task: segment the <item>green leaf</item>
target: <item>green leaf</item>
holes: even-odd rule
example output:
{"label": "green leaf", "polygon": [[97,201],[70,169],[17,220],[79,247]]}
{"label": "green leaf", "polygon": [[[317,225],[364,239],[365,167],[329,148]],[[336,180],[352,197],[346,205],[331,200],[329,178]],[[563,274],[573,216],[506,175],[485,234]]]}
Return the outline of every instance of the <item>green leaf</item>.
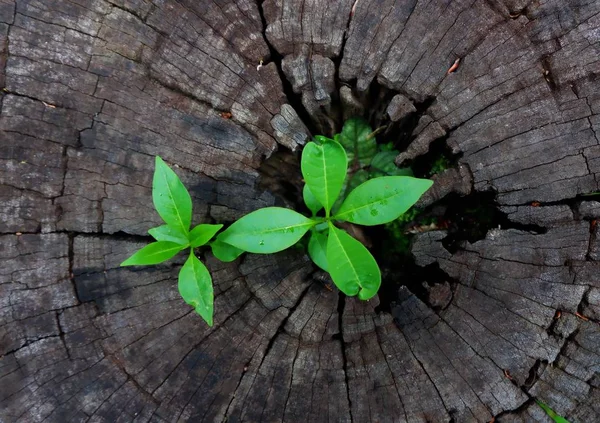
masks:
{"label": "green leaf", "polygon": [[365,182],[369,179],[369,175],[367,171],[363,169],[360,169],[355,173],[349,181],[347,187],[347,192],[351,192],[353,190],[361,184]]}
{"label": "green leaf", "polygon": [[191,247],[194,248],[201,246],[207,243],[223,226],[222,224],[213,225],[211,224],[200,224],[195,227],[190,231],[189,236],[189,242]]}
{"label": "green leaf", "polygon": [[163,220],[170,226],[182,232],[187,234],[191,225],[192,207],[192,203],[191,198],[187,190],[177,175],[166,164],[159,156],[156,156],[152,195],[155,208]]}
{"label": "green leaf", "polygon": [[387,176],[369,180],[359,186],[349,194],[333,218],[367,226],[383,224],[392,221],[408,210],[432,185],[433,181],[404,176]]}
{"label": "green leaf", "polygon": [[[380,151],[394,151],[394,144],[393,142],[389,142],[384,144],[379,144],[379,147]],[[396,156],[398,154],[397,150],[396,152]]]}
{"label": "green leaf", "polygon": [[187,304],[191,305],[195,310],[206,322],[209,326],[213,326],[213,306],[214,296],[211,276],[207,268],[191,251],[189,257],[179,272],[178,285],[179,293]]}
{"label": "green leaf", "polygon": [[328,230],[328,221],[317,221],[317,223],[315,226],[315,230],[321,232],[327,230]]}
{"label": "green leaf", "polygon": [[159,241],[150,244],[142,248],[122,263],[121,266],[142,265],[151,265],[163,262],[175,256],[180,251],[187,247],[177,243],[166,241]]}
{"label": "green leaf", "polygon": [[341,192],[334,205],[331,211],[335,214],[339,209],[341,205],[344,201],[348,193],[362,183],[369,179],[369,174],[365,169],[360,169],[352,175],[348,175],[343,184]]}
{"label": "green leaf", "polygon": [[322,269],[328,273],[327,254],[327,244],[328,238],[326,234],[322,232],[312,231],[308,246],[308,252],[310,257],[315,264]]}
{"label": "green leaf", "polygon": [[212,251],[213,255],[218,259],[223,262],[229,262],[233,261],[239,257],[244,251],[233,246],[229,244],[222,242],[219,235],[215,241],[210,244]]}
{"label": "green leaf", "polygon": [[[353,183],[354,187],[350,188],[350,182],[354,179],[354,175],[349,172],[349,173],[344,182],[341,192],[332,209],[332,215],[336,216],[341,206],[350,192],[359,185],[367,180],[376,178],[368,173],[367,178],[363,181],[363,175],[359,176]],[[360,171],[364,171],[362,168]],[[385,176],[384,174],[379,176]],[[360,182],[361,183],[355,183]]]}
{"label": "green leaf", "polygon": [[395,159],[398,154],[398,151],[381,151],[375,155],[371,163],[371,172],[380,172],[383,174],[390,176],[413,176],[412,170],[409,168],[398,168],[395,164]]}
{"label": "green leaf", "polygon": [[148,230],[148,233],[158,241],[165,241],[174,242],[183,246],[189,246],[189,243],[187,235],[179,230],[168,225],[163,225],[158,227],[152,228]]}
{"label": "green leaf", "polygon": [[330,274],[337,287],[344,293],[349,296],[353,296],[357,294],[361,300],[367,300],[373,297],[377,292],[381,284],[381,274],[378,266],[375,260],[365,246],[342,230],[337,228],[330,221],[326,255]]}
{"label": "green leaf", "polygon": [[357,160],[361,168],[369,165],[377,152],[377,144],[374,136],[372,136],[372,130],[368,123],[362,119],[354,118],[346,121],[341,132],[339,140],[346,151],[350,162]]}
{"label": "green leaf", "polygon": [[312,213],[315,216],[317,212],[323,208],[323,207],[320,202],[316,199],[310,190],[310,188],[305,184],[303,188],[303,198],[306,205]]}
{"label": "green leaf", "polygon": [[331,211],[332,214],[335,214],[343,202],[347,193],[349,192],[348,187],[348,186],[350,175],[347,175],[347,176],[344,180],[341,191],[332,208]]}
{"label": "green leaf", "polygon": [[559,415],[547,405],[544,403],[538,400],[536,400],[536,402],[548,415],[551,418],[557,423],[570,423],[567,419]]}
{"label": "green leaf", "polygon": [[340,144],[332,140],[326,140],[321,146],[311,141],[303,148],[301,163],[301,170],[305,181],[314,196],[326,210],[327,217],[331,209],[341,190],[347,171],[347,159],[346,154]]}
{"label": "green leaf", "polygon": [[302,237],[316,222],[292,210],[278,207],[269,207],[257,210],[241,218],[218,236],[219,240],[245,251],[264,254],[272,253],[284,250],[299,241]]}
{"label": "green leaf", "polygon": [[313,141],[319,145],[321,145],[329,141],[332,141],[332,139],[326,137],[321,135],[315,135],[313,139],[315,140]]}

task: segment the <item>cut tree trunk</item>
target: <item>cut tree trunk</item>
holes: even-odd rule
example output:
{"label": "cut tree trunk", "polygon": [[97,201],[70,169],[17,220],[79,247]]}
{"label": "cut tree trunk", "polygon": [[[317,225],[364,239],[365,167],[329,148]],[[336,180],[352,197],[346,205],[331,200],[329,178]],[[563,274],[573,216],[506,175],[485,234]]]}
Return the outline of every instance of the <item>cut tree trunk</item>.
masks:
{"label": "cut tree trunk", "polygon": [[[236,0],[0,0],[0,420],[4,422],[320,421],[377,422],[551,422],[535,401],[541,401],[572,422],[600,422],[600,247],[596,219],[600,217],[600,204],[586,194],[600,191],[600,2],[593,0],[354,1]],[[300,182],[296,154],[311,135],[338,132],[344,118],[358,114],[375,124],[389,124],[387,137],[397,128],[407,142],[396,164],[410,163],[429,153],[431,145],[446,145],[459,158],[456,167],[434,177],[435,187],[421,200],[423,208],[466,193],[495,192],[494,207],[506,216],[503,225],[489,230],[482,239],[447,248],[447,230],[416,234],[411,250],[417,267],[434,268],[447,279],[418,290],[408,280],[399,280],[389,307],[342,296],[321,279],[304,253],[296,249],[270,256],[246,255],[227,265],[204,253],[215,283],[215,324],[211,329],[178,297],[177,275],[182,259],[158,267],[120,268],[118,264],[149,240],[146,230],[161,223],[150,201],[154,155],[163,156],[190,189],[195,209],[194,222],[230,222],[259,207],[294,204]]]}

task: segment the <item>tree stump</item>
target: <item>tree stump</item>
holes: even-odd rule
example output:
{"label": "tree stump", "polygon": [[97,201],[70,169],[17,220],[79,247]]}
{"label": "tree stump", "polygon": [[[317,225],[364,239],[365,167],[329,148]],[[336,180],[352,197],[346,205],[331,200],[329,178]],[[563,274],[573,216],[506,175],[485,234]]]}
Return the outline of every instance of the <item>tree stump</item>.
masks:
{"label": "tree stump", "polygon": [[[600,249],[598,241],[600,205],[591,194],[600,190],[600,5],[599,1],[523,0],[422,1],[362,0],[318,1],[76,0],[0,0],[0,257],[0,420],[7,422],[320,421],[371,422],[552,422],[535,402],[536,398],[573,422],[600,422]],[[417,234],[411,247],[416,268],[434,269],[439,278],[421,288],[397,274],[390,298],[362,302],[326,288],[303,251],[291,250],[270,256],[246,255],[227,265],[204,253],[215,283],[215,325],[210,329],[179,297],[176,284],[181,259],[159,267],[120,268],[118,264],[149,240],[147,229],[160,223],[151,203],[152,156],[159,155],[173,166],[193,195],[196,222],[230,222],[262,206],[293,203],[299,181],[297,153],[311,135],[338,132],[344,119],[355,114],[389,126],[388,136],[406,140],[397,164],[416,162],[435,148],[447,146],[458,160],[455,167],[435,176],[435,186],[422,201],[423,207],[450,200],[459,208],[465,194],[492,193],[491,207],[504,217],[499,227],[490,228],[477,241],[460,240],[449,247],[447,229]]]}

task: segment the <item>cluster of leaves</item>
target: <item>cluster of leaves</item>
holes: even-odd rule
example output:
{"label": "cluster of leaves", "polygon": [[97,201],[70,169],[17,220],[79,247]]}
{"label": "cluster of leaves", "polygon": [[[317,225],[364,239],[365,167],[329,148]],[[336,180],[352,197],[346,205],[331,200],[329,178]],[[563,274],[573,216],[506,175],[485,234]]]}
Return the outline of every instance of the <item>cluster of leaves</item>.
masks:
{"label": "cluster of leaves", "polygon": [[[345,197],[346,193],[369,179],[384,176],[413,176],[411,168],[398,168],[395,164],[395,159],[399,153],[394,147],[392,143],[384,144],[378,144],[375,137],[376,133],[364,119],[354,118],[346,121],[341,133],[334,136],[334,140],[339,141],[344,148],[348,157],[349,163],[348,174],[344,182],[340,196],[336,206],[338,206]],[[411,208],[396,219],[384,225],[392,241],[387,248],[397,253],[406,254],[409,249],[411,237],[403,232],[406,224],[414,220],[422,210]]]}
{"label": "cluster of leaves", "polygon": [[[376,133],[364,119],[354,118],[346,121],[340,133],[335,135],[333,139],[343,146],[349,161],[348,173],[342,187],[338,201],[335,206],[339,206],[348,193],[361,184],[372,178],[387,176],[413,176],[412,170],[408,168],[399,168],[393,163],[399,152],[393,149],[392,144],[378,144],[375,137]],[[317,143],[326,137],[316,137]]]}
{"label": "cluster of leaves", "polygon": [[[194,248],[209,244],[215,257],[226,262],[234,260],[244,252],[267,254],[279,252],[297,244],[309,230],[308,253],[315,264],[329,273],[336,286],[346,295],[368,300],[376,294],[381,284],[381,272],[374,258],[363,244],[335,225],[336,221],[368,226],[379,225],[393,221],[409,209],[432,184],[430,180],[398,175],[390,176],[387,171],[372,166],[380,151],[367,161],[358,147],[363,147],[355,138],[365,139],[366,135],[354,125],[353,133],[342,133],[341,139],[356,146],[352,159],[371,167],[370,172],[387,172],[382,176],[367,180],[350,190],[348,182],[348,152],[337,140],[317,136],[315,142],[309,142],[302,151],[301,169],[304,180],[303,198],[312,215],[308,217],[289,209],[274,207],[259,209],[240,218],[210,242],[223,225],[199,225],[190,230],[192,211],[191,197],[175,173],[157,156],[153,184],[153,203],[166,224],[148,231],[157,240],[145,247],[124,262],[122,266],[157,264],[173,257],[181,250],[190,248],[189,257],[180,271],[178,287],[183,299],[197,311],[210,326],[213,322],[213,291],[211,278],[207,269],[194,254]],[[338,202],[346,181],[347,196]]]}
{"label": "cluster of leaves", "polygon": [[[346,121],[341,133],[334,136],[334,140],[339,141],[346,151],[349,161],[348,175],[344,183],[340,197],[334,207],[338,206],[345,197],[346,192],[351,190],[360,184],[370,179],[383,176],[413,176],[412,168],[398,168],[395,164],[395,159],[399,153],[394,147],[392,143],[384,144],[377,143],[375,137],[376,133],[365,120],[357,118]],[[415,222],[420,225],[432,224],[436,220],[422,216],[423,210],[412,207],[395,220],[384,225],[390,239],[389,245],[385,246],[387,250],[404,255],[409,252],[412,235],[404,233],[408,223]],[[430,176],[442,172],[452,166],[452,162],[446,155],[442,154],[434,160],[429,171]]]}
{"label": "cluster of leaves", "polygon": [[213,323],[213,300],[214,296],[211,276],[207,268],[194,254],[194,248],[205,245],[224,225],[199,224],[190,231],[192,214],[192,202],[189,193],[179,178],[165,163],[158,155],[155,160],[155,170],[153,181],[152,197],[155,209],[166,224],[151,229],[147,232],[157,241],[146,246],[124,261],[120,266],[145,265],[159,264],[174,257],[180,251],[189,248],[189,255],[179,274],[178,283],[178,289],[184,300],[196,310],[211,327]]}
{"label": "cluster of leaves", "polygon": [[[392,221],[407,210],[431,185],[432,181],[403,176],[383,176],[368,180],[351,190],[338,208],[334,207],[342,191],[348,168],[348,158],[345,150],[337,141],[320,136],[316,142],[308,143],[302,154],[301,169],[306,184],[303,190],[304,201],[313,214],[311,220],[317,224],[312,228],[308,248],[310,258],[320,267],[331,274],[332,279],[341,291],[350,296],[357,295],[364,300],[372,298],[377,292],[381,283],[381,273],[375,260],[367,249],[343,230],[336,227],[332,222],[341,221],[368,226],[379,225]],[[322,208],[326,217],[316,217]]]}

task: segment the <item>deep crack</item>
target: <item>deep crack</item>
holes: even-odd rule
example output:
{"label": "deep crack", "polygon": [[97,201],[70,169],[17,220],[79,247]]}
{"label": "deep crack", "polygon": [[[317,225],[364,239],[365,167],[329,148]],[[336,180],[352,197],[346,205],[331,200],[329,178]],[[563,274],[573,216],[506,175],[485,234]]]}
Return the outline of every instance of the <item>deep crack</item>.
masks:
{"label": "deep crack", "polygon": [[350,394],[350,386],[348,374],[348,362],[345,347],[344,335],[343,326],[343,317],[345,306],[346,300],[346,296],[340,290],[338,293],[338,305],[337,309],[338,315],[338,336],[334,335],[334,339],[338,339],[340,343],[340,347],[342,355],[343,365],[343,370],[344,374],[347,397],[348,404],[349,406],[348,410],[350,417],[351,422],[353,421],[352,412],[352,402]]}
{"label": "deep crack", "polygon": [[301,94],[296,94],[293,89],[291,82],[287,78],[283,71],[282,62],[284,57],[274,47],[269,40],[266,33],[268,25],[264,14],[263,1],[259,1],[258,4],[258,8],[263,28],[261,33],[269,51],[271,61],[275,64],[277,70],[284,94],[288,102],[296,112],[301,120],[313,136],[319,133],[314,125],[310,115],[302,103]]}

